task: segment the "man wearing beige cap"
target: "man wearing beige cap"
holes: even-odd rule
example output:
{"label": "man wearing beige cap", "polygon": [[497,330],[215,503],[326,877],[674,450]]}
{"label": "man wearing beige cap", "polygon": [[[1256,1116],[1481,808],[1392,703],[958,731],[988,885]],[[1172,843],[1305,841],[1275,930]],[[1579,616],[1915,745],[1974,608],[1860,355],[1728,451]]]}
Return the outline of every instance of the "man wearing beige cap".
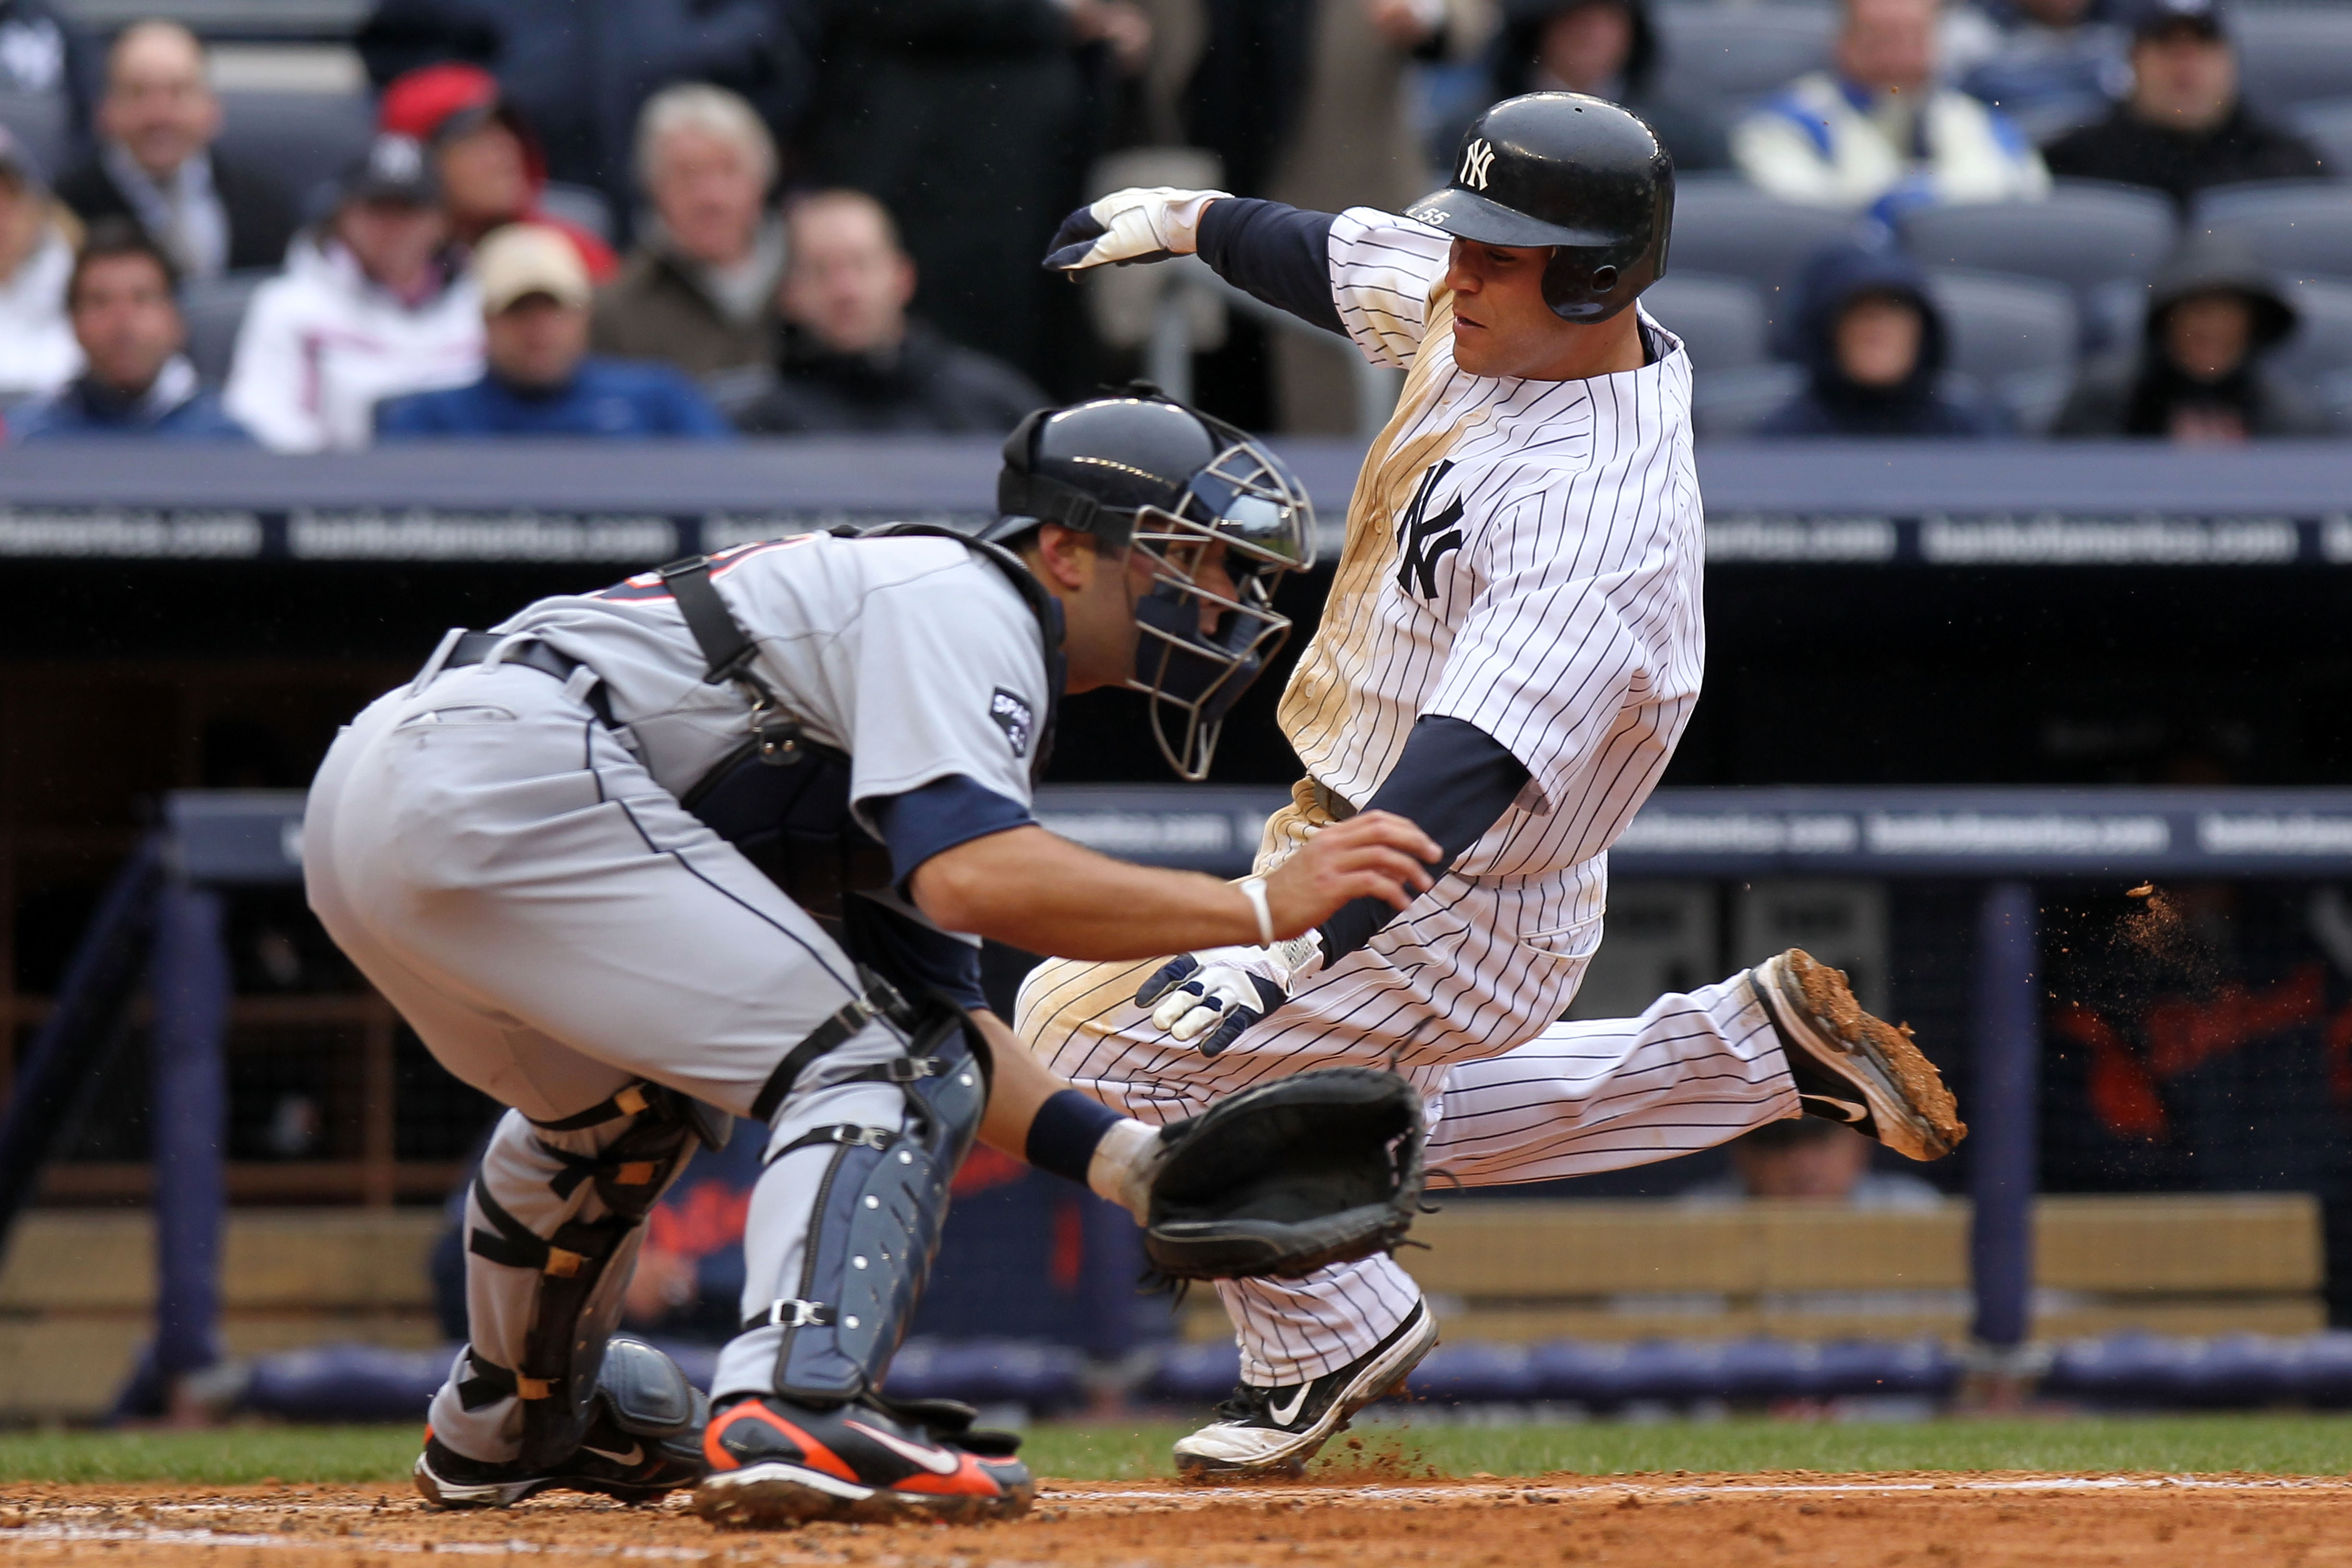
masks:
{"label": "man wearing beige cap", "polygon": [[377,405],[376,425],[379,439],[540,436],[571,437],[728,438],[734,431],[691,382],[666,364],[588,355],[591,280],[575,247],[561,231],[536,224],[516,224],[492,232],[475,251],[474,267],[484,311],[486,374],[469,385],[400,397]]}

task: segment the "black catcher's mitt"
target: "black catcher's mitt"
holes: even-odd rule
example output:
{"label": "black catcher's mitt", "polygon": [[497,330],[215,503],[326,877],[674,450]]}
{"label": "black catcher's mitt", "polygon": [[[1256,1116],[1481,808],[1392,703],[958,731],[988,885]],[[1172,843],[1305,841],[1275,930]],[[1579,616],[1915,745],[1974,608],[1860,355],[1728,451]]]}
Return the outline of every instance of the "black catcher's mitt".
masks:
{"label": "black catcher's mitt", "polygon": [[1327,1265],[1393,1250],[1404,1240],[1422,1192],[1424,1131],[1420,1097],[1402,1077],[1385,1070],[1337,1067],[1303,1072],[1235,1093],[1195,1118],[1163,1128],[1164,1154],[1151,1181],[1146,1248],[1151,1265],[1164,1276],[1183,1279],[1304,1275]]}

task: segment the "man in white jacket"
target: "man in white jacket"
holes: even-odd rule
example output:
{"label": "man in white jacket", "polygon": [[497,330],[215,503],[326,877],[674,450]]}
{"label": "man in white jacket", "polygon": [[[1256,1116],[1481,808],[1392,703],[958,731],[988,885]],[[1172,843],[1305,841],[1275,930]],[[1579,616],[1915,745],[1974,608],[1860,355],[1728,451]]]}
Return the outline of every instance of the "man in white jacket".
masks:
{"label": "man in white jacket", "polygon": [[294,243],[285,272],[257,289],[238,334],[225,397],[226,408],[267,447],[290,452],[358,448],[370,444],[374,405],[383,398],[468,384],[483,370],[483,324],[478,290],[448,257],[448,229],[429,162],[409,138],[385,135],[347,173],[333,217]]}
{"label": "man in white jacket", "polygon": [[1803,75],[1764,101],[1734,129],[1730,142],[1736,164],[1759,188],[1789,201],[1870,212],[1889,221],[1909,208],[1927,205],[2041,198],[2049,190],[2050,175],[2024,134],[1999,110],[1939,82],[1936,58],[1938,0],[1846,0],[1832,69]]}

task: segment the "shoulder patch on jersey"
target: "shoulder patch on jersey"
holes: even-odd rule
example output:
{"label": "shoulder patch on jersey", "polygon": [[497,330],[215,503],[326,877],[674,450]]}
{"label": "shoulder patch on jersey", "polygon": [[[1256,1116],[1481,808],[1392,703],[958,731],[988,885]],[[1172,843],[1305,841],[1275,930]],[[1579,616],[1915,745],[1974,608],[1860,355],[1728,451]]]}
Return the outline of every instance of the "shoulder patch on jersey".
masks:
{"label": "shoulder patch on jersey", "polygon": [[1400,521],[1401,559],[1397,579],[1401,591],[1433,603],[1439,595],[1435,573],[1444,555],[1460,550],[1464,537],[1458,526],[1465,510],[1459,495],[1433,516],[1428,513],[1433,490],[1455,465],[1450,458],[1435,464],[1424,474]]}
{"label": "shoulder patch on jersey", "polygon": [[1020,696],[1000,687],[994,689],[990,702],[989,716],[1005,734],[1013,754],[1025,758],[1035,727],[1031,705]]}

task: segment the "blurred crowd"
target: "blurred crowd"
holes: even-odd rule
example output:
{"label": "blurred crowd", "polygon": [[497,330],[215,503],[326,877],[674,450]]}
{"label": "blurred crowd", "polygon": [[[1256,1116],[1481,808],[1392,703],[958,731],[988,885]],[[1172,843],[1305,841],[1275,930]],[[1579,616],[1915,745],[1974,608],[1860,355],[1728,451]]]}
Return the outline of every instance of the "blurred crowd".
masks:
{"label": "blurred crowd", "polygon": [[[66,133],[47,150],[0,123],[0,399],[10,440],[107,435],[247,442],[296,453],[422,437],[1003,431],[1030,406],[1135,374],[1153,315],[1134,278],[1071,285],[1036,264],[1063,213],[1120,184],[1190,184],[1325,208],[1402,205],[1443,178],[1463,127],[1498,97],[1561,87],[1621,100],[1648,118],[1675,153],[1684,192],[1669,278],[1646,303],[1692,346],[1702,431],[1766,437],[2100,435],[2211,441],[2333,431],[2352,397],[2351,192],[2309,103],[2265,105],[2241,89],[2241,12],[2214,0],[1858,0],[1769,6],[1617,0],[382,0],[354,40],[373,89],[340,174],[302,189],[278,157],[230,146],[204,41],[163,17],[94,40],[45,0],[0,0],[0,100],[54,99]],[[1246,424],[1290,432],[1349,427],[1348,368],[1329,345],[1209,309],[1188,314],[1200,400]],[[1754,37],[1733,24],[1763,14],[1789,23],[1790,77],[1732,90]]]}

